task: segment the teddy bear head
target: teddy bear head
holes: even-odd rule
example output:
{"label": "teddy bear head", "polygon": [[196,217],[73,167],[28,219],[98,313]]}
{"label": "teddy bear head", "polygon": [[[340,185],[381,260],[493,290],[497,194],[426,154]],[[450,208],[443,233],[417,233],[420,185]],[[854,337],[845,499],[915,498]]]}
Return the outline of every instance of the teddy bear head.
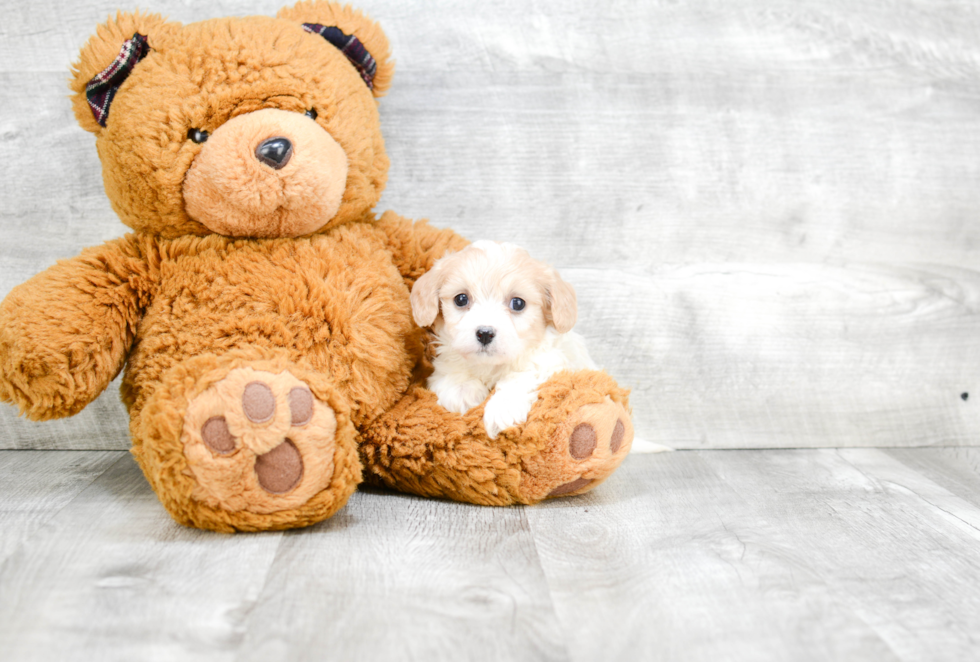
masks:
{"label": "teddy bear head", "polygon": [[81,51],[71,82],[74,113],[82,127],[95,134],[106,191],[121,220],[133,229],[167,238],[214,233],[234,237],[295,237],[312,234],[363,217],[377,202],[385,185],[388,166],[375,99],[388,89],[393,72],[387,39],[379,27],[360,12],[332,3],[314,0],[283,9],[275,17],[221,18],[183,26],[151,14],[121,13],[101,26]]}

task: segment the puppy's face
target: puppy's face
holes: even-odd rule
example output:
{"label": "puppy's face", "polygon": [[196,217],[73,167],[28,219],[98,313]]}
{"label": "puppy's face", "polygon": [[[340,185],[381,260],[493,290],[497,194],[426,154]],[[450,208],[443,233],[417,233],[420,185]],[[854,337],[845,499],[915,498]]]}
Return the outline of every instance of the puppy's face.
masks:
{"label": "puppy's face", "polygon": [[573,327],[577,313],[574,289],[551,268],[530,258],[526,251],[510,244],[481,241],[438,261],[431,270],[416,282],[411,297],[414,317],[420,326],[433,325],[442,343],[468,359],[491,365],[508,363],[539,344],[549,323],[563,334]]}

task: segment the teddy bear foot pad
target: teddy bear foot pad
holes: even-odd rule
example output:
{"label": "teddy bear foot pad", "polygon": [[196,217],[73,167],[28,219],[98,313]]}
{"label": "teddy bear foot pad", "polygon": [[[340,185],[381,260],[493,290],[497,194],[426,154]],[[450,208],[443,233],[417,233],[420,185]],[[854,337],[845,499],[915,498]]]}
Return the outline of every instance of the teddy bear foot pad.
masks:
{"label": "teddy bear foot pad", "polygon": [[612,474],[629,452],[634,434],[630,417],[623,406],[606,396],[602,402],[583,405],[576,410],[556,429],[543,453],[526,461],[521,487],[522,494],[534,500],[581,494],[592,489]]}
{"label": "teddy bear foot pad", "polygon": [[337,416],[328,405],[316,399],[308,385],[287,371],[273,373],[245,367],[233,370],[189,402],[183,425],[182,442],[189,469],[197,481],[193,498],[212,507],[234,512],[270,513],[300,506],[329,486],[334,473],[335,436],[337,431]]}

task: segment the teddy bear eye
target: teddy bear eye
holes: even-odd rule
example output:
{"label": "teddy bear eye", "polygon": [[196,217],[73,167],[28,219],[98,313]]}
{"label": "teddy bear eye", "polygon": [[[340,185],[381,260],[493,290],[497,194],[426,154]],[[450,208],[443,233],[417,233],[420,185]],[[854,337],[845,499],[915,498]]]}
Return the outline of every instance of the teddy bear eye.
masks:
{"label": "teddy bear eye", "polygon": [[310,119],[316,120],[318,116],[318,114],[315,108],[311,108],[305,112],[306,116],[312,118]]}
{"label": "teddy bear eye", "polygon": [[193,128],[188,131],[188,138],[195,143],[199,143],[198,144],[206,142],[209,136],[208,132]]}
{"label": "teddy bear eye", "polygon": [[468,303],[468,297],[465,293],[461,293],[454,297],[454,302],[456,306],[461,308],[465,307]]}
{"label": "teddy bear eye", "polygon": [[523,299],[515,297],[510,300],[510,307],[512,311],[518,312],[522,311],[525,307],[526,303]]}

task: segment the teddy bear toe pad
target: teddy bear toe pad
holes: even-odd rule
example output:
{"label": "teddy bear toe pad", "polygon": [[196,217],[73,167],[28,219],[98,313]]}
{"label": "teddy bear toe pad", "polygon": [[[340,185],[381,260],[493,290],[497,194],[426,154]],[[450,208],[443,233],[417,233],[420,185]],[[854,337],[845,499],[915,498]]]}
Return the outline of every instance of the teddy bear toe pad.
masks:
{"label": "teddy bear toe pad", "polygon": [[533,500],[562,496],[581,494],[595,487],[613,473],[628,453],[633,439],[633,429],[630,417],[623,407],[606,396],[603,402],[583,405],[571,414],[555,431],[543,452],[525,463],[521,489],[525,496]]}
{"label": "teddy bear toe pad", "polygon": [[333,463],[337,422],[334,411],[326,404],[316,399],[307,385],[286,370],[277,374],[246,367],[233,370],[190,401],[184,420],[182,442],[189,469],[197,481],[193,498],[212,507],[234,512],[270,513],[300,506],[329,485],[334,473]]}

